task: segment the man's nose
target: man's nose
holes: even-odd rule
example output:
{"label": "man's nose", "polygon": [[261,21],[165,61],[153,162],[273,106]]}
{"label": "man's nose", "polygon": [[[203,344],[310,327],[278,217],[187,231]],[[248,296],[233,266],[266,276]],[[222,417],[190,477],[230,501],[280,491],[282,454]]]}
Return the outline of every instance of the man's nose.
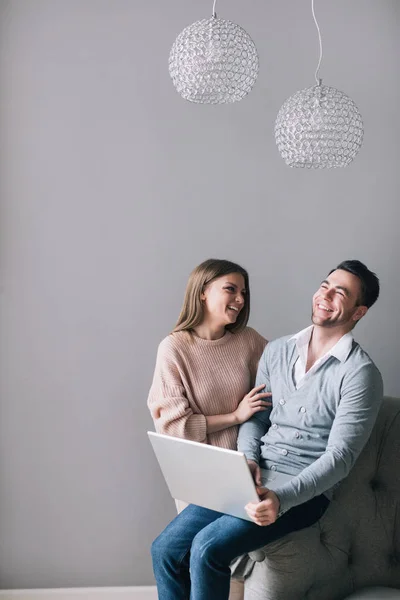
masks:
{"label": "man's nose", "polygon": [[329,299],[333,296],[332,295],[333,290],[331,289],[324,289],[323,292],[323,297]]}

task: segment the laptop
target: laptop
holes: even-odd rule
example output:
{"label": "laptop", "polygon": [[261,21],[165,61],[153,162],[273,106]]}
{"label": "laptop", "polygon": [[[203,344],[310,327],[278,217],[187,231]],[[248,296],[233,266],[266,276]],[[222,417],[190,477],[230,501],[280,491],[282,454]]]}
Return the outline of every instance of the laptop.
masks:
{"label": "laptop", "polygon": [[[147,433],[172,497],[193,504],[251,521],[244,508],[247,503],[259,501],[254,482],[244,454],[240,452],[151,432]],[[286,482],[293,476],[269,470],[261,470],[263,486],[268,487]]]}

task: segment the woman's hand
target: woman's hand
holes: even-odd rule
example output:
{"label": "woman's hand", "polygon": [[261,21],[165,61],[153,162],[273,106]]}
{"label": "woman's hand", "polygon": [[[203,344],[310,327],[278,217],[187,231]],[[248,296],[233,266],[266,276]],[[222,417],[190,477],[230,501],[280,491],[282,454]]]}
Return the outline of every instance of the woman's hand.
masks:
{"label": "woman's hand", "polygon": [[225,414],[206,416],[207,435],[231,427],[239,425],[249,419],[254,414],[260,411],[263,411],[272,405],[271,401],[265,399],[269,398],[273,395],[268,392],[260,392],[265,387],[265,383],[252,389],[242,400],[234,412]]}
{"label": "woman's hand", "polygon": [[265,410],[272,405],[271,401],[267,401],[264,399],[272,397],[272,393],[268,392],[260,392],[265,387],[265,383],[252,389],[242,400],[234,413],[238,425],[246,421],[256,413]]}

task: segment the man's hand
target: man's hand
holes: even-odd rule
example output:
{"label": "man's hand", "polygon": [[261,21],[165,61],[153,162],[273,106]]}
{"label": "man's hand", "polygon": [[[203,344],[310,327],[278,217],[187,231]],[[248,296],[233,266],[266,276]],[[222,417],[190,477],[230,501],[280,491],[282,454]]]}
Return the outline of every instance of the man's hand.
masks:
{"label": "man's hand", "polygon": [[257,487],[257,492],[260,498],[260,503],[248,503],[244,508],[249,516],[257,525],[262,526],[270,525],[276,521],[280,506],[280,502],[276,494],[272,491],[265,488]]}
{"label": "man's hand", "polygon": [[254,481],[256,485],[256,486],[261,487],[262,483],[261,476],[261,470],[259,466],[256,462],[252,460],[248,460],[248,465]]}

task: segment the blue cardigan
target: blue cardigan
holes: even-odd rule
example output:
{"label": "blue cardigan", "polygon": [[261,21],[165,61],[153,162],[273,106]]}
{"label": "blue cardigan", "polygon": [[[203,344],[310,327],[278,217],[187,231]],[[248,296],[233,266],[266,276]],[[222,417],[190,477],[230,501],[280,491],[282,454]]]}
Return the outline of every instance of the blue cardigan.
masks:
{"label": "blue cardigan", "polygon": [[272,407],[255,415],[239,427],[238,448],[249,459],[255,460],[262,468],[275,470],[293,475],[292,479],[286,483],[268,486],[277,494],[280,501],[280,513],[323,493],[329,497],[334,486],[348,474],[369,437],[377,416],[383,395],[383,387],[381,374],[366,352],[354,341],[350,352],[343,362],[331,355],[297,390],[293,378],[293,368],[298,356],[296,341],[291,335],[271,342],[267,345],[259,363],[256,385],[266,384],[265,391],[272,391]]}

